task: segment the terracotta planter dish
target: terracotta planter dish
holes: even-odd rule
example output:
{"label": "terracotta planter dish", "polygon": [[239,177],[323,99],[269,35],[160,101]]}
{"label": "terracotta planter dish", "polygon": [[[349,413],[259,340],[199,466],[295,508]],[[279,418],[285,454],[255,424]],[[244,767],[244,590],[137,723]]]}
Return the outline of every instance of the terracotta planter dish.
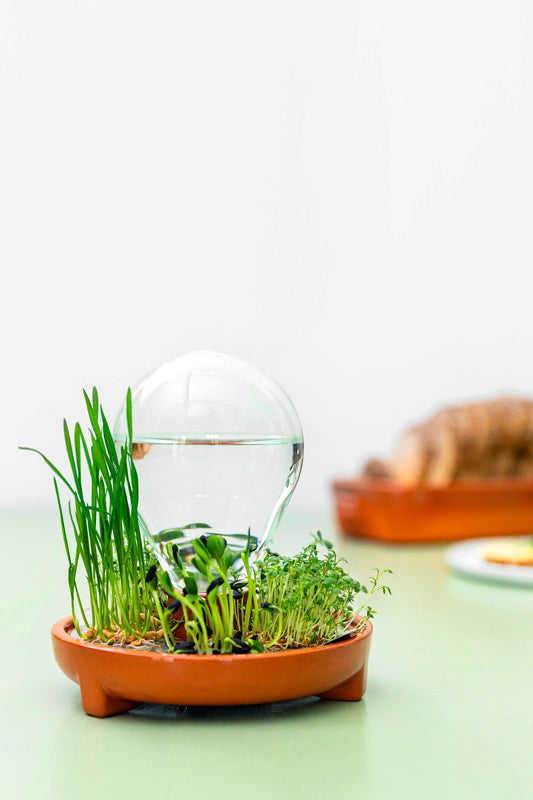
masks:
{"label": "terracotta planter dish", "polygon": [[353,479],[335,481],[333,485],[337,519],[340,529],[347,535],[374,539],[396,543],[416,543],[459,540],[467,538],[525,534],[533,530],[533,479],[483,480],[459,483],[445,487],[423,487],[405,488],[386,480]]}
{"label": "terracotta planter dish", "polygon": [[141,703],[153,703],[179,705],[242,705],[280,701],[315,695],[331,699],[358,701],[365,693],[367,668],[372,629],[371,623],[356,637],[332,644],[306,649],[257,654],[217,656],[164,654],[95,645],[73,637],[73,617],[67,617],[53,624],[51,633],[55,658],[62,671],[72,680],[79,684],[83,708],[88,715],[104,717],[126,711]]}

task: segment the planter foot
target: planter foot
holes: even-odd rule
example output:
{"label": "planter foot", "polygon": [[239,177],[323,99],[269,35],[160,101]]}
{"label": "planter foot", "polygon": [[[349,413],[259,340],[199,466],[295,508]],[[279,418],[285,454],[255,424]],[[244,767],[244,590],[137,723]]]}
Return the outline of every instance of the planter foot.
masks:
{"label": "planter foot", "polygon": [[363,666],[360,670],[340,685],[327,692],[321,694],[320,697],[325,699],[347,701],[358,701],[363,697],[366,687],[366,666]]}
{"label": "planter foot", "polygon": [[97,680],[91,677],[86,677],[79,675],[79,682],[82,706],[86,714],[97,717],[102,718],[122,713],[131,709],[139,704],[136,702],[112,697],[108,695]]}

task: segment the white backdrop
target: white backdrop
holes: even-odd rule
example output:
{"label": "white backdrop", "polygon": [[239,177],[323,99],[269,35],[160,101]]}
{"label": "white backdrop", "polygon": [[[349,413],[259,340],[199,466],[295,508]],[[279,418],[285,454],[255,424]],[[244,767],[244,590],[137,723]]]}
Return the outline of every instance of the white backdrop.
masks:
{"label": "white backdrop", "polygon": [[2,468],[0,502],[5,506],[52,504],[51,478],[36,456],[16,451],[18,443],[37,446],[62,463],[61,421],[82,414],[81,388],[98,385],[109,415],[113,416],[127,387],[158,362],[192,349],[209,348],[230,352],[260,364],[286,387],[300,412],[306,436],[305,468],[293,502],[300,507],[326,508],[331,477],[353,473],[367,454],[388,452],[403,427],[439,404],[506,391],[533,393],[532,355],[533,7],[527,1],[365,2],[135,2],[131,0],[0,0],[0,212],[2,392]]}

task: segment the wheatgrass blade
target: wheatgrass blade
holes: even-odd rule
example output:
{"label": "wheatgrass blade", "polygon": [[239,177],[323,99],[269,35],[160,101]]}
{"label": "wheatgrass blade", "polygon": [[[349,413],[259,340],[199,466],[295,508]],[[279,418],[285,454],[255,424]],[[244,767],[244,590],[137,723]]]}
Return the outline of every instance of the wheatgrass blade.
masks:
{"label": "wheatgrass blade", "polygon": [[[147,632],[157,608],[152,594],[148,592],[145,581],[146,569],[145,544],[138,520],[138,481],[132,457],[132,432],[131,389],[127,396],[129,438],[119,450],[113,439],[110,427],[99,402],[97,389],[93,388],[91,395],[84,391],[85,404],[90,423],[89,438],[85,436],[79,423],[75,424],[72,434],[66,421],[62,424],[65,446],[72,478],[68,479],[43,453],[33,448],[20,448],[39,454],[54,473],[54,487],[59,510],[61,530],[68,564],[68,580],[72,611],[76,629],[80,631],[78,612],[86,626],[92,628],[91,636],[96,635],[106,642],[110,636]],[[66,486],[72,497],[67,506],[75,552],[69,543],[58,483]],[[80,596],[78,578],[79,570],[83,570],[89,593],[90,619],[86,615]],[[86,501],[84,485],[88,479],[90,500]]]}
{"label": "wheatgrass blade", "polygon": [[18,449],[36,453],[41,456],[41,457],[52,470],[69,489],[75,495],[75,491],[70,484],[63,475],[53,463],[40,451],[34,448],[29,447],[25,446],[20,446]]}

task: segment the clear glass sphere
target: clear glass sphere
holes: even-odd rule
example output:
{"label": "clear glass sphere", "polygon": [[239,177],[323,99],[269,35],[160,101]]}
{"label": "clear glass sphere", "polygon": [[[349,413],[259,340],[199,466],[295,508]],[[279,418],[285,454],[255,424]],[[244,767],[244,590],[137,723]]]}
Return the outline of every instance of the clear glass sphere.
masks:
{"label": "clear glass sphere", "polygon": [[[299,417],[290,399],[280,385],[258,368],[229,355],[211,352],[194,352],[177,358],[154,370],[132,389],[133,452],[139,480],[139,511],[142,529],[163,567],[172,574],[171,547],[177,543],[183,558],[193,554],[192,541],[203,533],[222,534],[236,554],[243,549],[250,534],[254,558],[261,554],[274,532],[295,488],[301,471],[303,455],[303,435]],[[114,437],[119,445],[127,439],[126,409],[123,405],[115,424]]]}

